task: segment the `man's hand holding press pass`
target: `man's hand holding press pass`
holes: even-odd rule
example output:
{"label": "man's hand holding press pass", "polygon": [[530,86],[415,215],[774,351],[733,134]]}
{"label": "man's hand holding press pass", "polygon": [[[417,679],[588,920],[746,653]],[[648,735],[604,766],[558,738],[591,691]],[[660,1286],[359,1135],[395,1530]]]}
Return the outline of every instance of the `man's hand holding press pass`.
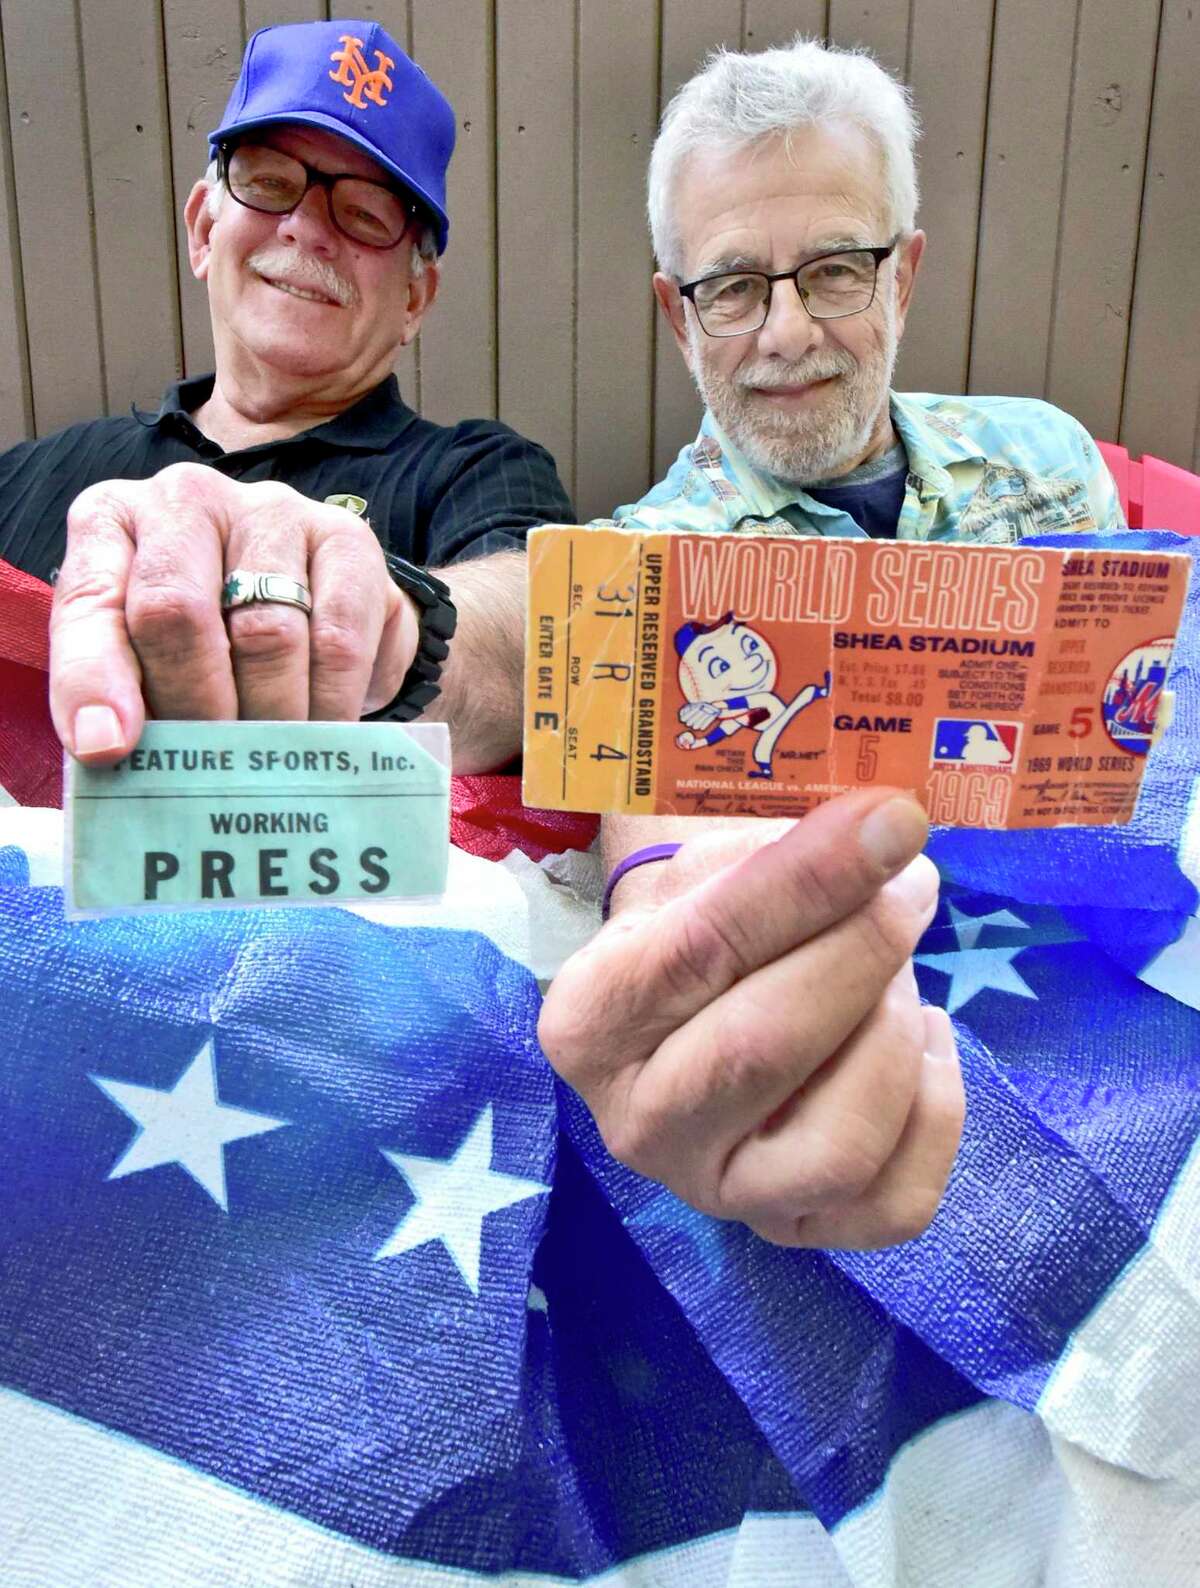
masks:
{"label": "man's hand holding press pass", "polygon": [[[414,603],[390,580],[377,539],[366,522],[343,508],[312,502],[282,483],[238,483],[203,465],[177,464],[146,481],[109,481],[81,493],[69,512],[67,552],[55,588],[51,627],[51,710],[65,747],[83,760],[103,765],[123,757],[137,742],[148,710],[155,718],[353,720],[393,699],[415,654],[418,632]],[[310,591],[312,612],[276,599],[222,611],[221,592],[233,572],[271,573]]]}

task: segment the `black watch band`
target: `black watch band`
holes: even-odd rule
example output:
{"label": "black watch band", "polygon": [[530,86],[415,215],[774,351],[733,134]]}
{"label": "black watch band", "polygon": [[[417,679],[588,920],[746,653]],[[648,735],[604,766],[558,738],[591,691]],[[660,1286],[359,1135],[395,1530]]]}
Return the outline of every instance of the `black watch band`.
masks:
{"label": "black watch band", "polygon": [[363,715],[362,720],[406,722],[419,717],[440,692],[440,676],[457,623],[457,613],[446,584],[429,572],[385,551],[384,559],[393,582],[414,600],[419,610],[419,635],[417,651],[394,699],[383,708]]}

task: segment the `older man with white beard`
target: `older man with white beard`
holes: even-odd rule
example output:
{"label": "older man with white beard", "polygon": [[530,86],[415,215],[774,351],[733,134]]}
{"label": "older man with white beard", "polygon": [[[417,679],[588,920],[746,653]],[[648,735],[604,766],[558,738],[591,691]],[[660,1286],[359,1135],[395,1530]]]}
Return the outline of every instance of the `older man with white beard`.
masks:
{"label": "older man with white beard", "polygon": [[[677,93],[665,115],[649,168],[649,216],[659,266],[653,288],[706,406],[700,432],[657,487],[613,520],[626,527],[1013,542],[1030,533],[1123,528],[1115,487],[1094,445],[1075,420],[1041,401],[894,394],[890,382],[926,238],[916,227],[915,122],[905,91],[870,58],[800,41],[759,55],[719,53]],[[800,823],[608,817],[603,829],[612,921],[554,985],[542,1016],[542,1043],[562,1074],[584,1094],[614,1151],[696,1203],[783,1243],[840,1246],[887,1243],[917,1233],[934,1213],[951,1168],[962,1122],[963,1095],[947,1016],[920,1005],[908,955],[936,908],[937,874],[922,856],[880,889],[864,884],[856,795],[828,803]],[[625,1019],[603,1049],[595,1037],[610,1005],[589,1018],[588,986],[622,987]],[[643,992],[683,919],[689,950],[671,964],[672,996],[655,1006]],[[923,814],[899,795],[879,810],[913,822],[910,854],[924,841]]]}
{"label": "older man with white beard", "polygon": [[1115,487],[1094,445],[1076,421],[1046,403],[1025,399],[898,394],[889,388],[926,238],[916,227],[915,119],[905,90],[870,58],[799,40],[790,47],[754,54],[720,53],[677,94],[666,112],[650,163],[648,208],[659,270],[653,288],[706,406],[699,436],[642,502],[616,511],[621,525],[729,532],[767,527],[774,532],[1008,543],[1038,532],[1124,528]]}

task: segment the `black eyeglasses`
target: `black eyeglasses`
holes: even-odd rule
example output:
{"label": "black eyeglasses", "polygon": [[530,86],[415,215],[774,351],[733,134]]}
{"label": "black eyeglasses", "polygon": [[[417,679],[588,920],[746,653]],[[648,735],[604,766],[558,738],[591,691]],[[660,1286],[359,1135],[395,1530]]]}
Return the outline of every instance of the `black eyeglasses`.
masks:
{"label": "black eyeglasses", "polygon": [[679,285],[680,295],[691,301],[702,331],[713,338],[749,334],[762,328],[769,315],[774,283],[791,279],[808,315],[817,320],[841,318],[866,311],[874,300],[879,265],[893,253],[899,238],[894,238],[889,244],[870,248],[842,248],[809,260],[792,270],[771,274],[754,271],[722,272]]}
{"label": "black eyeglasses", "polygon": [[261,213],[282,214],[293,212],[313,185],[324,188],[332,224],[354,242],[380,250],[397,247],[418,211],[411,201],[396,188],[351,174],[323,172],[277,149],[249,142],[220,147],[218,154],[219,177],[232,197],[243,206]]}

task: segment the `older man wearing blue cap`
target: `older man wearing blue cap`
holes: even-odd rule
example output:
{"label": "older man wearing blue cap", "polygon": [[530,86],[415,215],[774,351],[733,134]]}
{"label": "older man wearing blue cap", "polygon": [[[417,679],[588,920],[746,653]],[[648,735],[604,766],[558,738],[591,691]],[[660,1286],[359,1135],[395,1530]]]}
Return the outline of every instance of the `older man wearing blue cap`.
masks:
{"label": "older man wearing blue cap", "polygon": [[415,337],[438,291],[438,258],[448,242],[445,177],[454,144],[454,113],[442,93],[376,22],[343,21],[272,26],[253,35],[222,123],[209,137],[213,162],[184,207],[192,269],[208,290],[216,355],[216,374],[173,385],[158,413],[98,420],[16,448],[0,459],[0,557],[44,578],[57,574],[51,704],[63,743],[83,759],[114,761],[138,740],[147,706],[157,717],[410,718],[432,709],[453,722],[456,765],[465,771],[502,763],[519,745],[525,528],[572,515],[549,454],[497,422],[469,420],[447,428],[421,419],[403,403],[392,371],[400,350]]}

